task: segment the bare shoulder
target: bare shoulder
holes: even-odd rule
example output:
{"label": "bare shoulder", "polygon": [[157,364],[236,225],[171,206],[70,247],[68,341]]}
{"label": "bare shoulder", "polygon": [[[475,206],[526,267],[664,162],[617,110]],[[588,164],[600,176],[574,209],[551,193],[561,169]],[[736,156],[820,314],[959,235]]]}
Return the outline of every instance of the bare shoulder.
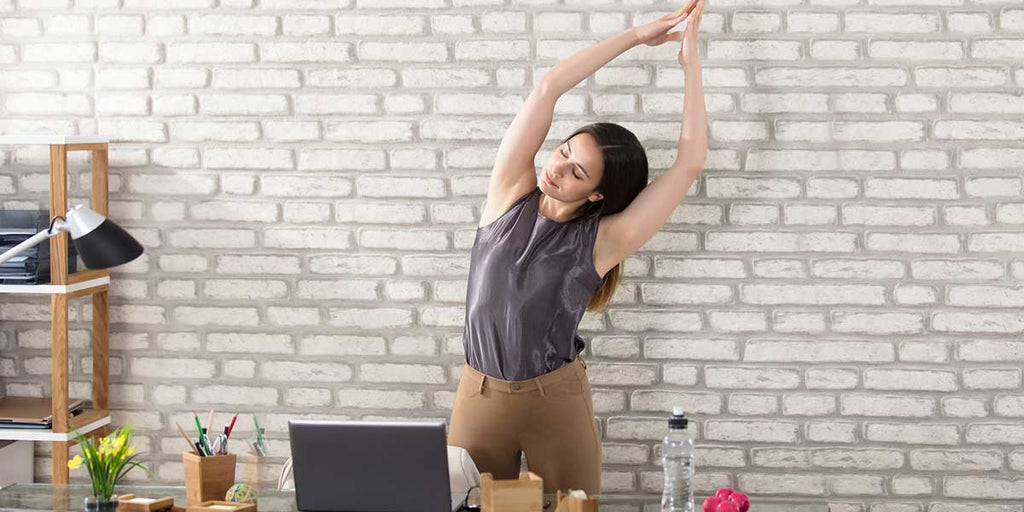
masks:
{"label": "bare shoulder", "polygon": [[478,225],[482,227],[494,221],[509,209],[515,201],[536,188],[537,184],[535,171],[528,173],[527,178],[508,184],[491,184],[485,202],[481,210],[481,218]]}

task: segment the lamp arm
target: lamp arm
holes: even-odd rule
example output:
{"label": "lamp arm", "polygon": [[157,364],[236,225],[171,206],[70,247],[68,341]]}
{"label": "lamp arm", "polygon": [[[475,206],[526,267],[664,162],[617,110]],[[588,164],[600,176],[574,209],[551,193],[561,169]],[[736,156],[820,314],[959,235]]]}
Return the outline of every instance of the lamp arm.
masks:
{"label": "lamp arm", "polygon": [[43,230],[22,242],[0,255],[0,265],[28,249],[58,234],[64,230],[65,223],[61,217],[55,217],[48,229]]}

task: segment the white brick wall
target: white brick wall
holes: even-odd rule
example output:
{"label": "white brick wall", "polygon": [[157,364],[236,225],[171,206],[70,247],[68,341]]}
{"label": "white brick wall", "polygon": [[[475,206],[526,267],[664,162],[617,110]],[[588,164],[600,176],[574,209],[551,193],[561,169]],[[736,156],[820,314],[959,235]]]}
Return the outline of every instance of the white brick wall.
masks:
{"label": "white brick wall", "polygon": [[[1017,510],[1024,495],[1024,392],[1021,379],[1024,324],[1024,123],[1024,5],[1018,0],[712,1],[704,21],[705,79],[711,141],[707,169],[665,227],[625,264],[626,278],[609,311],[583,318],[595,407],[604,443],[604,492],[660,491],[660,447],[667,411],[677,403],[693,411],[699,447],[699,496],[729,484],[751,492],[760,510],[805,510],[916,511]],[[288,455],[286,423],[290,417],[448,419],[463,357],[461,337],[468,258],[494,152],[507,124],[539,77],[559,59],[604,36],[657,17],[673,6],[661,2],[374,0],[73,0],[0,2],[0,133],[98,133],[111,137],[111,215],[146,243],[146,256],[116,271],[112,294],[112,399],[116,423],[133,423],[160,479],[181,482],[180,445],[174,422],[188,420],[196,407],[262,415],[276,466]],[[673,160],[681,115],[683,76],[671,45],[629,51],[560,99],[542,161],[558,139],[588,121],[618,121],[642,137],[656,176]],[[6,296],[0,303],[0,384],[5,394],[48,395],[48,303]],[[0,149],[0,198],[5,209],[46,205],[45,147]],[[89,305],[71,303],[72,394],[89,396]],[[88,162],[79,153],[70,157],[72,197],[87,198]],[[39,444],[38,474],[49,478],[48,448]]]}

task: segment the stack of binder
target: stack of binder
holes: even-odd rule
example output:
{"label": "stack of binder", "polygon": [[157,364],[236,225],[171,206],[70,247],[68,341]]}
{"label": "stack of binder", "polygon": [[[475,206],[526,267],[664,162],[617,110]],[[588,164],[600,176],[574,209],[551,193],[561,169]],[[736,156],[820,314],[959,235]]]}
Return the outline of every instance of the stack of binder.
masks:
{"label": "stack of binder", "polygon": [[[50,282],[50,241],[43,241],[0,265],[0,284],[45,284]],[[0,255],[39,232],[48,229],[50,221],[48,210],[0,210]],[[68,248],[68,273],[74,273],[77,269],[77,252],[69,239]]]}

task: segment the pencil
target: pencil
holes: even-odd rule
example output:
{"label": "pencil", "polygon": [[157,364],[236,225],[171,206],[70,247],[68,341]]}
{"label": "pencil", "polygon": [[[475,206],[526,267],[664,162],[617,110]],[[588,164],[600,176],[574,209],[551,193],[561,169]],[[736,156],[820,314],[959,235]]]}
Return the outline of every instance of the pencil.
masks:
{"label": "pencil", "polygon": [[190,451],[191,451],[199,456],[199,452],[197,452],[190,438],[185,431],[178,422],[175,422],[177,427],[189,446]]}
{"label": "pencil", "polygon": [[211,409],[208,419],[207,427],[206,431],[207,435],[211,435],[212,433],[212,427],[213,421],[214,411],[215,410]]}

